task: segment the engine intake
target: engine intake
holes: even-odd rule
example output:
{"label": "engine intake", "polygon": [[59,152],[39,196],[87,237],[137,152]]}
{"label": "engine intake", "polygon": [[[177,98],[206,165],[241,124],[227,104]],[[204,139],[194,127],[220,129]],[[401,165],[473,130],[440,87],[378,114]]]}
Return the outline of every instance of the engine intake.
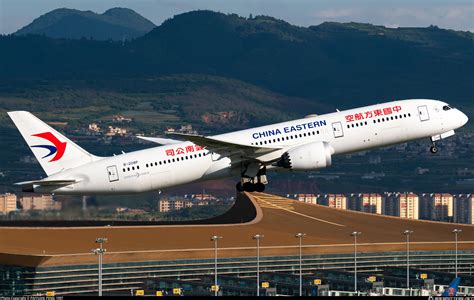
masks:
{"label": "engine intake", "polygon": [[282,155],[279,161],[277,161],[276,166],[277,166],[293,170],[315,170],[320,169],[331,166],[332,162],[332,155],[334,152],[333,148],[326,142],[314,142],[308,144],[302,145],[289,150]]}

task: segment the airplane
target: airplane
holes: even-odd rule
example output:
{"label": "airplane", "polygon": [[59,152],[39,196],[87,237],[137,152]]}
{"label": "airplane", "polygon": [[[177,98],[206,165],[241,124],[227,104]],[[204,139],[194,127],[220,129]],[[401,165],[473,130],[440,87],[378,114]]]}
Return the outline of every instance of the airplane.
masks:
{"label": "airplane", "polygon": [[460,282],[461,281],[460,277],[455,277],[450,284],[443,292],[441,295],[442,296],[448,296],[452,297],[456,296]]}
{"label": "airplane", "polygon": [[426,99],[408,99],[389,102],[320,115],[310,115],[301,119],[211,136],[193,135],[175,133],[170,138],[138,137],[161,145],[152,148],[106,157],[100,157],[89,153],[30,113],[23,111],[7,112],[47,175],[47,178],[17,183],[23,191],[58,194],[93,195],[128,194],[153,191],[194,182],[237,176],[241,178],[236,187],[238,191],[263,192],[268,181],[266,171],[313,171],[331,166],[333,156],[397,144],[424,138],[431,138],[431,153],[439,152],[435,142],[455,134],[454,130],[459,128],[468,122],[468,117],[461,111],[442,101]]}

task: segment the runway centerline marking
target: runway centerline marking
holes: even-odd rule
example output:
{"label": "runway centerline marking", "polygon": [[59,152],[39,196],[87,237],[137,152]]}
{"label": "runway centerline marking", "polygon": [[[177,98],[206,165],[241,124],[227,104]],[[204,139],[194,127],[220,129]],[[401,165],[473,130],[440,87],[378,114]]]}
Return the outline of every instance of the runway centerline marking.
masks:
{"label": "runway centerline marking", "polygon": [[314,217],[303,214],[286,208],[267,201],[257,196],[252,196],[254,197],[266,204],[285,211],[308,218],[321,222],[329,224],[336,226],[342,227],[346,227],[345,225],[332,222]]}

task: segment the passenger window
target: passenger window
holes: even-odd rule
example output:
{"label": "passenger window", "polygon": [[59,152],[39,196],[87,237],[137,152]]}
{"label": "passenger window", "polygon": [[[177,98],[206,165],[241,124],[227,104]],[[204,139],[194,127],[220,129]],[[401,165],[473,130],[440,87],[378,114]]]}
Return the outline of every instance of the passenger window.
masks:
{"label": "passenger window", "polygon": [[132,170],[135,170],[135,168],[136,167],[132,166]]}
{"label": "passenger window", "polygon": [[367,125],[367,121],[365,121],[365,125]]}
{"label": "passenger window", "polygon": [[137,171],[139,168],[139,166],[137,166]]}
{"label": "passenger window", "polygon": [[162,165],[162,161],[159,161],[159,164]]}
{"label": "passenger window", "polygon": [[411,115],[412,114],[408,113],[408,117],[411,117]]}
{"label": "passenger window", "polygon": [[319,131],[317,131],[317,134],[319,134]]}
{"label": "passenger window", "polygon": [[128,166],[127,170],[130,171],[130,168]]}
{"label": "passenger window", "polygon": [[347,125],[347,128],[350,128],[350,125]]}
{"label": "passenger window", "polygon": [[146,165],[147,169],[149,165],[147,163]]}
{"label": "passenger window", "polygon": [[126,171],[124,167],[123,170],[124,173]]}

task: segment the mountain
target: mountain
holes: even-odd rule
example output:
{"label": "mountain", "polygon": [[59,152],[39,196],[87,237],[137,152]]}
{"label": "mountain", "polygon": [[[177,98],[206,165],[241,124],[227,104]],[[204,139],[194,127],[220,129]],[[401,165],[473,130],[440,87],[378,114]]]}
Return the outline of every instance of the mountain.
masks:
{"label": "mountain", "polygon": [[17,31],[16,35],[36,34],[43,35],[53,38],[66,38],[70,39],[91,38],[97,40],[115,40],[132,39],[144,35],[155,27],[153,23],[132,10],[127,8],[113,8],[108,10],[102,14],[98,14],[91,11],[82,11],[73,9],[61,8],[47,13],[34,20],[33,22]]}
{"label": "mountain", "polygon": [[474,33],[442,29],[432,26],[425,28],[390,28],[358,23],[324,23],[318,26],[300,27],[271,17],[261,16],[247,18],[208,11],[194,11],[175,16],[143,36],[126,43],[117,43],[82,40],[60,40],[37,36],[20,37],[16,36],[0,36],[0,48],[7,59],[0,60],[0,78],[5,88],[13,86],[6,81],[31,79],[52,80],[106,78],[112,82],[119,78],[146,79],[174,74],[202,74],[237,79],[284,95],[318,101],[344,108],[397,99],[422,97],[446,100],[456,105],[473,106],[472,102],[474,75]]}

